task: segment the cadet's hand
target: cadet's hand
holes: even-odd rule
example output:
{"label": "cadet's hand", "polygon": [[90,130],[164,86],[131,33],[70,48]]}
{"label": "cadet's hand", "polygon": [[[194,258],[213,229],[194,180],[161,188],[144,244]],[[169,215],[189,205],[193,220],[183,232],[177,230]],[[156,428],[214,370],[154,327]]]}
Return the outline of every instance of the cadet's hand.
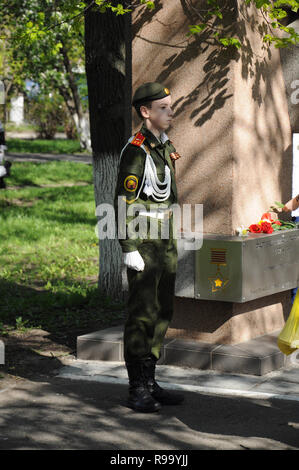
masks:
{"label": "cadet's hand", "polygon": [[125,253],[123,254],[123,258],[124,264],[128,266],[130,268],[134,269],[138,271],[143,271],[145,266],[145,263],[138,250],[134,250],[136,251]]}
{"label": "cadet's hand", "polygon": [[282,209],[284,212],[288,212],[296,210],[299,206],[299,193],[298,195],[287,202]]}
{"label": "cadet's hand", "polygon": [[289,203],[286,203],[286,204],[282,209],[283,212],[288,212],[292,211],[292,206],[291,208]]}

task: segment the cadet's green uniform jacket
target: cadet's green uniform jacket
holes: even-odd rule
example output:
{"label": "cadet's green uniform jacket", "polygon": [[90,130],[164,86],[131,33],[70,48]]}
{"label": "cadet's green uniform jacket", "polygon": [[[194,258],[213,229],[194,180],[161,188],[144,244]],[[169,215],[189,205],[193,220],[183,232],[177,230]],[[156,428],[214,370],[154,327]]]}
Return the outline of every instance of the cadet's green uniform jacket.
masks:
{"label": "cadet's green uniform jacket", "polygon": [[[169,206],[174,203],[178,203],[177,194],[177,190],[175,178],[175,168],[171,158],[170,154],[177,151],[169,139],[163,145],[147,128],[144,123],[136,137],[135,142],[138,144],[129,143],[123,152],[120,162],[114,202],[116,218],[116,223],[118,220],[118,196],[122,196],[126,203],[126,210],[131,203],[135,204],[139,203],[143,204],[147,210],[158,208],[162,203],[162,207]],[[147,196],[142,188],[138,198],[134,201],[140,189],[140,185],[142,182],[146,158],[146,154],[140,146],[140,141],[147,148],[155,164],[159,180],[163,182],[165,174],[165,163],[170,168],[171,174],[171,192],[169,197],[161,203],[154,200],[152,196]],[[131,238],[126,233],[126,239],[118,239],[123,252],[129,252],[137,250],[139,241]],[[130,220],[134,217],[126,217],[126,225]],[[145,140],[141,137],[145,137]]]}
{"label": "cadet's green uniform jacket", "polygon": [[[126,216],[126,239],[118,238],[123,252],[128,252],[138,250],[145,263],[145,267],[143,271],[127,268],[129,294],[127,306],[128,314],[124,330],[124,357],[126,362],[142,359],[152,354],[158,359],[161,353],[161,349],[168,326],[173,314],[173,304],[177,263],[177,240],[173,238],[173,214],[169,219],[169,239],[148,237],[151,217],[145,216],[147,220],[147,231],[145,239],[141,238],[129,238],[127,228],[130,221],[134,216]],[[122,196],[126,202],[124,206],[127,211],[129,204],[141,203],[146,211],[155,210],[161,207],[168,207],[177,202],[177,191],[175,177],[175,169],[169,154],[177,152],[169,139],[162,144],[143,124],[140,130],[132,141],[124,149],[121,158],[115,197],[116,220],[118,197]],[[150,195],[145,194],[140,186],[143,180],[146,157],[146,152],[140,147],[141,143],[147,148],[154,162],[159,180],[163,183],[165,174],[165,164],[170,168],[170,194],[164,202],[158,202]],[[163,220],[158,221],[159,229],[162,233]],[[163,141],[168,136],[164,132]],[[140,189],[139,197],[135,200]]]}

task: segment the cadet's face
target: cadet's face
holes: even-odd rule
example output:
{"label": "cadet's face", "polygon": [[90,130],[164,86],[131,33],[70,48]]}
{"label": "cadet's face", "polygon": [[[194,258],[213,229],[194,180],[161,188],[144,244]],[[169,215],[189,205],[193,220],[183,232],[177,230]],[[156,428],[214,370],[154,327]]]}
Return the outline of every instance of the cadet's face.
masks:
{"label": "cadet's face", "polygon": [[172,121],[173,117],[173,111],[171,107],[171,96],[169,95],[161,99],[152,101],[152,108],[147,110],[150,120],[155,127],[163,131],[167,129],[170,125]]}

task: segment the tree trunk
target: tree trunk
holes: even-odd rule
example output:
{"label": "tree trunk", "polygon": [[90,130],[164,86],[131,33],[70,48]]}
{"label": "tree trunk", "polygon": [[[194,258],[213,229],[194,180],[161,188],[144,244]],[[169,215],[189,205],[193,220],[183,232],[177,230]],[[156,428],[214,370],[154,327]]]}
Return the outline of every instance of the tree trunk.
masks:
{"label": "tree trunk", "polygon": [[6,86],[5,81],[6,80],[3,80],[5,92],[3,108],[3,123],[4,127],[5,127],[7,120],[7,104],[9,92],[12,86],[13,80],[12,78],[10,82],[9,80]]}
{"label": "tree trunk", "polygon": [[[131,134],[131,14],[117,16],[108,9],[104,14],[92,7],[86,11],[85,20],[85,41],[86,69],[88,89],[90,118],[91,144],[93,152],[93,167],[96,209],[103,203],[109,203],[113,209],[113,204],[120,152]],[[122,253],[116,234],[113,239],[99,239],[99,290],[104,294],[116,299],[125,299],[122,290]],[[110,223],[115,223],[114,216],[110,218]]]}
{"label": "tree trunk", "polygon": [[[83,113],[82,108],[80,97],[77,84],[75,78],[66,48],[64,44],[62,39],[60,37],[60,41],[62,42],[63,46],[60,51],[62,55],[67,78],[69,84],[70,94],[68,91],[69,99],[66,101],[69,110],[73,108],[71,115],[76,127],[80,142],[80,146],[84,149],[91,150],[90,136],[89,127],[89,123]],[[73,106],[68,106],[69,101],[70,103],[70,97],[73,103]]]}
{"label": "tree trunk", "polygon": [[91,151],[90,131],[89,122],[87,118],[81,113],[79,117],[77,113],[73,98],[72,97],[67,88],[61,85],[58,88],[60,94],[63,98],[65,102],[69,115],[74,124],[78,134],[81,148]]}

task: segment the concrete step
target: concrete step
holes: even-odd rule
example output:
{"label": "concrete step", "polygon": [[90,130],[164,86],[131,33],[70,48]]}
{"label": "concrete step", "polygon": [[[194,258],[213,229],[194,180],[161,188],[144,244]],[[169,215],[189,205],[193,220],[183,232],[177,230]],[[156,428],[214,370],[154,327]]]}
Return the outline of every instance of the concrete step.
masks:
{"label": "concrete step", "polygon": [[[183,339],[165,339],[161,352],[161,357],[158,363],[161,364],[215,371],[256,375],[260,376],[279,369],[283,367],[287,364],[287,358],[279,349],[277,345],[277,338],[280,331],[261,336],[245,342],[234,345],[212,344],[199,341],[194,341]],[[123,325],[97,331],[77,337],[77,359],[85,360],[106,361],[123,361]]]}

